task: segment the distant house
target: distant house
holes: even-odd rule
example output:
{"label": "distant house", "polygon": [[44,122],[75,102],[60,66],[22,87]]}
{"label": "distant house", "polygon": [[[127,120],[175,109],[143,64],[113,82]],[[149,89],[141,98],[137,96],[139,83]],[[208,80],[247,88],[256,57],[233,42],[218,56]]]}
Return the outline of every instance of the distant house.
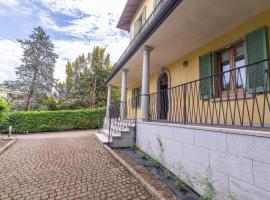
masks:
{"label": "distant house", "polygon": [[[202,195],[203,189],[195,180],[201,179],[211,172],[210,181],[217,193],[214,199],[233,199],[228,197],[234,195],[240,200],[270,200],[270,80],[269,76],[270,62],[269,54],[270,40],[270,0],[264,0],[151,0],[128,0],[119,21],[117,27],[130,32],[130,44],[116,63],[106,82],[108,87],[107,106],[107,116],[102,134],[97,134],[98,139],[114,147],[126,147],[135,144],[148,154],[160,160],[170,171],[184,179],[198,192]],[[111,105],[111,86],[121,86],[121,97],[119,104]]]}
{"label": "distant house", "polygon": [[0,97],[7,99],[9,101],[20,100],[20,101],[24,100],[26,95],[25,93],[20,91],[12,90],[5,88],[0,88]]}

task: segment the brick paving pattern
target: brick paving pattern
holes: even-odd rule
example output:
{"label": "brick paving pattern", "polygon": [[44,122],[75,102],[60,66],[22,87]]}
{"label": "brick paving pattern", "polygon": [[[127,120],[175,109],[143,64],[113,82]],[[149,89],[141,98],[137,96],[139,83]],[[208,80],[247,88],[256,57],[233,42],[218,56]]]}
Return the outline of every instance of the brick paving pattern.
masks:
{"label": "brick paving pattern", "polygon": [[96,140],[94,135],[83,131],[82,132],[66,133],[56,133],[44,135],[30,136],[21,136],[15,145],[9,149],[0,156],[0,199],[77,199],[100,200],[107,199],[113,200],[130,199],[135,200],[144,199],[151,200],[153,199],[141,185],[137,181],[137,180],[128,173],[123,166],[118,163]]}

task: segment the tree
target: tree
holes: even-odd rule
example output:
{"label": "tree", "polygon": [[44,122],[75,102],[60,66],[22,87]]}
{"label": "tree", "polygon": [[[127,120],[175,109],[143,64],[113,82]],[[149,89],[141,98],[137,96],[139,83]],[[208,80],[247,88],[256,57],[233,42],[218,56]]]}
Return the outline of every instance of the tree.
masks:
{"label": "tree", "polygon": [[[74,62],[68,62],[66,66],[66,81],[63,83],[58,82],[54,85],[57,92],[56,96],[62,108],[77,108],[88,107],[92,108],[97,107],[101,107],[106,105],[106,101],[107,89],[106,85],[104,84],[106,79],[112,68],[110,58],[110,54],[106,53],[106,49],[97,46],[93,49],[92,53],[88,53],[86,57],[84,54],[78,56]],[[113,88],[112,93],[112,99],[113,103],[116,99],[119,99],[119,95],[120,93],[118,88]]]}
{"label": "tree", "polygon": [[54,96],[48,96],[47,98],[42,101],[42,105],[46,106],[46,109],[51,110],[57,110],[57,103]]}
{"label": "tree", "polygon": [[24,40],[18,40],[21,45],[23,52],[22,65],[16,68],[17,81],[21,90],[27,93],[26,105],[26,109],[29,110],[31,109],[31,101],[41,102],[47,95],[51,93],[54,81],[53,75],[55,67],[56,60],[58,56],[54,51],[54,44],[51,42],[49,37],[41,27],[37,27],[29,37],[29,39]]}

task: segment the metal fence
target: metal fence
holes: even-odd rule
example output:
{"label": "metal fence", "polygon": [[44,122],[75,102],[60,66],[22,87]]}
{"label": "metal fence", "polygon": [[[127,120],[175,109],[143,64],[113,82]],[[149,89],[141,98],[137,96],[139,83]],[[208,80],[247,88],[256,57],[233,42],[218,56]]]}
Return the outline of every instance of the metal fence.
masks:
{"label": "metal fence", "polygon": [[206,77],[151,94],[149,98],[149,121],[161,121],[185,124],[201,124],[214,125],[260,127],[270,127],[270,105],[269,82],[269,63],[270,59],[266,59],[252,64],[217,73],[211,76]]}

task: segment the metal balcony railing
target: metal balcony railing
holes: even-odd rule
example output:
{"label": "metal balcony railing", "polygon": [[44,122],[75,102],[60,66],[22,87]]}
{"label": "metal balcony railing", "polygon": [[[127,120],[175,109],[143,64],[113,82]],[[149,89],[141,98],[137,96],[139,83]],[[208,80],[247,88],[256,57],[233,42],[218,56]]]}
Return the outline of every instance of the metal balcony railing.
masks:
{"label": "metal balcony railing", "polygon": [[270,127],[270,107],[269,78],[269,69],[270,59],[266,59],[259,62],[222,72],[217,73],[211,76],[202,78],[164,90],[151,94],[149,98],[149,121],[160,121],[184,124],[197,124],[246,127]]}

